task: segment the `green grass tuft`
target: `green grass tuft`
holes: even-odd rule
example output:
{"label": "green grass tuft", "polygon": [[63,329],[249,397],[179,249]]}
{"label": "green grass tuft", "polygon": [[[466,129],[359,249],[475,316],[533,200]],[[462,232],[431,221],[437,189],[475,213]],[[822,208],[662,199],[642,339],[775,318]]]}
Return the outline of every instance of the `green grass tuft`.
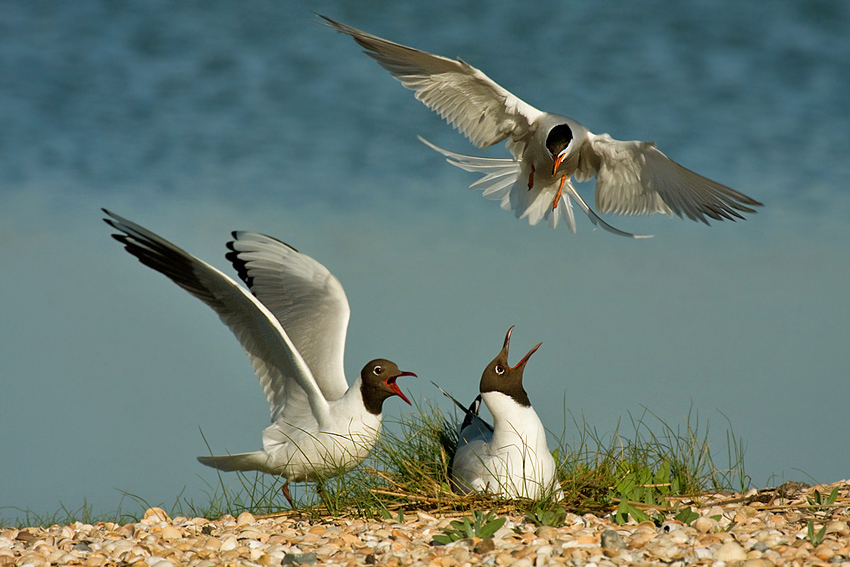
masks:
{"label": "green grass tuft", "polygon": [[[395,420],[388,420],[372,455],[354,470],[312,485],[290,485],[297,510],[292,510],[280,491],[284,480],[260,473],[217,473],[218,483],[208,485],[206,501],[199,504],[178,496],[170,510],[172,516],[217,518],[249,511],[256,515],[292,514],[311,517],[340,516],[403,519],[405,511],[417,510],[445,515],[465,515],[474,510],[490,510],[495,514],[515,513],[538,525],[561,525],[566,512],[611,514],[616,522],[651,519],[648,510],[678,514],[678,497],[695,497],[706,492],[745,492],[752,481],[744,471],[743,442],[727,429],[726,467],[719,467],[709,446],[707,425],[701,433],[699,420],[689,413],[683,425],[674,429],[646,408],[638,419],[629,414],[631,435],[622,435],[619,423],[613,432],[601,434],[582,417],[580,421],[574,418],[575,438],[566,443],[566,427],[554,454],[565,499],[511,500],[484,494],[465,495],[455,491],[449,478],[449,461],[457,445],[456,418],[449,419],[434,402],[426,401],[415,406],[415,411]],[[123,523],[137,520],[151,504],[136,495],[122,493],[121,505],[129,498],[140,508],[137,514],[129,513],[119,505],[118,511],[96,518],[87,504],[73,511],[63,507],[54,515],[42,516],[24,510],[20,525],[49,525],[102,520]],[[810,503],[817,506],[829,501],[828,497]]]}

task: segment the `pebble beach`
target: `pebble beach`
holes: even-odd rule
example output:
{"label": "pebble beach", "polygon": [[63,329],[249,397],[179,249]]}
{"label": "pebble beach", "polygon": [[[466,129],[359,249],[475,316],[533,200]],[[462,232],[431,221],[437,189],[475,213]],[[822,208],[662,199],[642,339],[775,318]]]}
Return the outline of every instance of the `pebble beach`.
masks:
{"label": "pebble beach", "polygon": [[[170,517],[160,508],[150,508],[138,522],[121,525],[109,522],[43,527],[13,527],[0,530],[0,565],[84,565],[88,567],[119,565],[146,567],[237,565],[436,565],[444,567],[475,565],[512,565],[519,566],[564,565],[609,567],[627,565],[694,565],[767,567],[772,566],[835,565],[850,566],[850,480],[811,488],[791,483],[772,489],[752,490],[745,494],[706,495],[677,503],[682,507],[689,506],[700,516],[687,524],[670,519],[660,525],[650,522],[617,525],[602,516],[568,514],[563,527],[535,526],[519,516],[507,515],[508,521],[491,539],[467,538],[445,545],[434,544],[432,536],[442,534],[456,516],[443,516],[431,511],[407,511],[402,522],[345,517],[309,518],[303,512],[261,517],[245,512],[236,517],[226,515],[218,519]],[[834,503],[812,506],[810,500],[838,488]],[[815,539],[808,534],[809,519],[813,522]]]}

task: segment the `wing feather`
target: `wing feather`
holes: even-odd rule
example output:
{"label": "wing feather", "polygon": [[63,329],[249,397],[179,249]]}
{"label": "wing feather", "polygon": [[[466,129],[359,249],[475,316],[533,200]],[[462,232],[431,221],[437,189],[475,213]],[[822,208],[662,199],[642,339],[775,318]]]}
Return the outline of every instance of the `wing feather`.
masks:
{"label": "wing feather", "polygon": [[329,406],[311,373],[310,369],[273,313],[247,290],[225,274],[152,232],[132,222],[104,209],[111,218],[103,220],[122,234],[114,234],[113,238],[124,244],[127,251],[138,258],[141,263],[161,273],[213,309],[236,337],[248,356],[269,402],[273,422],[288,403],[310,408],[317,421],[322,422],[329,418]]}
{"label": "wing feather", "polygon": [[763,204],[722,184],[715,182],[687,169],[670,159],[651,143],[636,141],[616,141],[606,134],[598,135],[588,134],[591,149],[599,158],[595,199],[597,208],[602,213],[610,212],[625,215],[663,213],[669,215],[686,216],[690,219],[708,224],[707,217],[716,220],[745,218],[738,212],[756,213],[751,207]]}
{"label": "wing feather", "polygon": [[386,40],[333,20],[324,16],[320,16],[337,30],[350,36],[360,45],[366,49],[365,53],[374,59],[405,87],[415,92],[415,97],[470,139],[473,144],[480,148],[487,147],[506,139],[521,140],[529,137],[531,126],[542,112],[524,102],[499,85],[482,72],[458,58],[454,60],[422,51]]}
{"label": "wing feather", "polygon": [[344,349],[350,310],[344,290],[338,279],[317,261],[272,237],[250,232],[233,232],[234,240],[227,245],[231,252],[226,255],[251,291],[275,316],[307,364],[326,399],[331,400],[340,398],[349,388],[344,375]]}

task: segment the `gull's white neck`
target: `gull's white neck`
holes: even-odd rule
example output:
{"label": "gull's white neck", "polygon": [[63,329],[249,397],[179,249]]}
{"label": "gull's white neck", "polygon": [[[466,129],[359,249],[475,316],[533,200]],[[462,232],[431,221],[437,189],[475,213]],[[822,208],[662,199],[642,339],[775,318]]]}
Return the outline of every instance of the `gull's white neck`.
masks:
{"label": "gull's white neck", "polygon": [[329,415],[326,419],[329,423],[319,423],[320,429],[327,431],[344,431],[348,427],[340,427],[346,424],[362,423],[367,428],[380,430],[382,419],[382,414],[374,415],[366,409],[362,394],[362,381],[359,375],[354,382],[342,397],[329,403]]}
{"label": "gull's white neck", "polygon": [[520,447],[524,446],[538,454],[548,453],[545,430],[539,417],[531,406],[523,406],[519,404],[512,398],[500,392],[487,392],[482,394],[483,399],[494,419],[494,428],[491,446],[495,448],[511,446]]}

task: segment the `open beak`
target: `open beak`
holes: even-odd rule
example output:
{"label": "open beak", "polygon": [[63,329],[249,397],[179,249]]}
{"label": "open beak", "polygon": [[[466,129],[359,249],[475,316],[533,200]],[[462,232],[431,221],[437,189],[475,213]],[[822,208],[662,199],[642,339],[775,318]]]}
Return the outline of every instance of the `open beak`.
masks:
{"label": "open beak", "polygon": [[558,168],[567,155],[567,149],[565,148],[556,156],[554,160],[553,177],[556,176]]}
{"label": "open beak", "polygon": [[538,350],[542,343],[539,343],[531,349],[512,369],[515,369],[524,366],[532,355]]}
{"label": "open beak", "polygon": [[411,402],[407,398],[400,389],[396,383],[397,378],[404,376],[418,377],[417,375],[411,372],[402,372],[398,375],[393,377],[388,378],[385,382],[386,386],[396,395],[403,399],[407,404],[412,406]]}
{"label": "open beak", "polygon": [[[515,366],[510,368],[514,369],[518,368],[526,364],[529,358],[538,350],[542,343],[539,343],[529,351]],[[508,330],[504,341],[503,350],[507,359],[509,352],[510,339],[514,326],[511,326]]]}
{"label": "open beak", "polygon": [[508,352],[510,341],[511,336],[514,326],[511,326],[508,330],[506,336],[504,340],[503,349],[503,350],[507,356]]}

